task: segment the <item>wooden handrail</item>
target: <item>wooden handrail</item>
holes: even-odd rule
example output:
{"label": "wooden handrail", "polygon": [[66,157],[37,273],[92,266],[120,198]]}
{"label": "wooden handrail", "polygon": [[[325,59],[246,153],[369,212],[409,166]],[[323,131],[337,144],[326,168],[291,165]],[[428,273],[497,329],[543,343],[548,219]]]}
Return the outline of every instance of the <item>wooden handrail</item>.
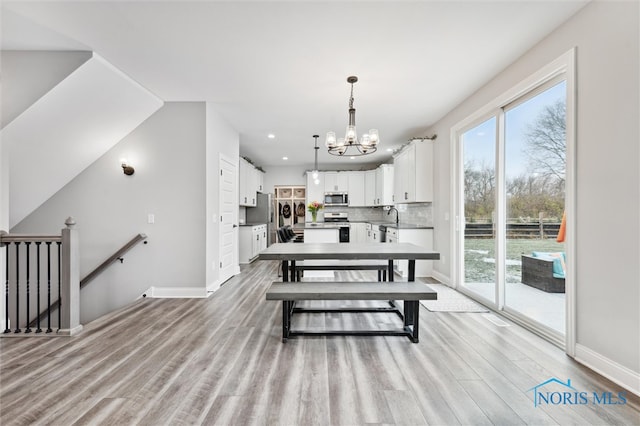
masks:
{"label": "wooden handrail", "polygon": [[102,263],[91,272],[84,277],[80,282],[80,288],[84,287],[112,263],[119,259],[123,255],[137,244],[147,238],[147,234],[140,233],[122,247],[111,256]]}
{"label": "wooden handrail", "polygon": [[[147,238],[147,234],[139,233],[132,239],[87,275],[80,281],[80,289],[87,285],[92,280],[111,264],[120,258],[127,252],[137,244]],[[34,325],[39,317],[41,320],[47,315],[47,311],[43,310],[35,319],[30,322],[30,326]],[[52,302],[50,308],[52,312],[59,307],[59,300]]]}
{"label": "wooden handrail", "polygon": [[61,242],[61,235],[53,235],[23,234],[9,234],[4,231],[0,231],[0,247],[7,243],[18,242]]}

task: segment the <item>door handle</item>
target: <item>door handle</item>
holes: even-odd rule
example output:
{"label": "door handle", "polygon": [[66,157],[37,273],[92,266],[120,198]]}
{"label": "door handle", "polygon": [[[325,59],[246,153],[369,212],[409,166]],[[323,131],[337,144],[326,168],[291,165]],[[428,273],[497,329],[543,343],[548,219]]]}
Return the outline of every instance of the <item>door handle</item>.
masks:
{"label": "door handle", "polygon": [[233,228],[237,228],[239,226],[237,224],[233,224]]}

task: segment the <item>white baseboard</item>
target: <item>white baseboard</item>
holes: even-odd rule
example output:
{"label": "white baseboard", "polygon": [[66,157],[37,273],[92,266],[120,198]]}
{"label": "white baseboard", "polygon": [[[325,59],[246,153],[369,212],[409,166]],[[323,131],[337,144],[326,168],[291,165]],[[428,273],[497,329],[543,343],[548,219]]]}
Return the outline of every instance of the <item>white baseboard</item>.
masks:
{"label": "white baseboard", "polygon": [[75,335],[79,333],[83,330],[83,325],[79,325],[71,329],[59,329],[56,333],[56,335],[60,336],[61,335],[67,336],[71,336]]}
{"label": "white baseboard", "polygon": [[631,370],[625,367],[580,344],[576,344],[575,351],[576,353],[575,360],[633,393],[640,396],[640,373]]}
{"label": "white baseboard", "polygon": [[203,287],[154,287],[149,288],[145,293],[147,297],[156,298],[208,298],[207,288]]}
{"label": "white baseboard", "polygon": [[441,283],[446,285],[450,285],[450,277],[447,276],[439,272],[434,270],[432,273],[432,277],[436,279],[441,282]]}
{"label": "white baseboard", "polygon": [[206,290],[208,294],[212,293],[216,291],[221,287],[222,283],[220,280],[217,280],[207,285]]}

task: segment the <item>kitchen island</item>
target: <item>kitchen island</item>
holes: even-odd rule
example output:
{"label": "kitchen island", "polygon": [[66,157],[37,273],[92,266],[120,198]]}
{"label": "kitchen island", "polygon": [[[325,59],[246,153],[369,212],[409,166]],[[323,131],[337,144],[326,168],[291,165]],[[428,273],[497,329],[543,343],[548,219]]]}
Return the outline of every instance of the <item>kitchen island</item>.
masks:
{"label": "kitchen island", "polygon": [[340,228],[348,227],[349,225],[333,223],[319,222],[311,223],[313,222],[297,223],[293,226],[294,230],[301,229],[304,231],[304,243],[320,243],[324,242],[331,243],[339,243],[339,236]]}

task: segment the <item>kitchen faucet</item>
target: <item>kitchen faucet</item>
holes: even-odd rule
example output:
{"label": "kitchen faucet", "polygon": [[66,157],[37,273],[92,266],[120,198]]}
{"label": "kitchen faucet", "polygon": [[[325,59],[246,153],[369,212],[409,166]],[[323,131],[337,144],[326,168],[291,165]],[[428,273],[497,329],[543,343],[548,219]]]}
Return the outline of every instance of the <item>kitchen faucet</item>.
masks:
{"label": "kitchen faucet", "polygon": [[399,212],[394,206],[390,207],[387,214],[389,215],[393,209],[396,213],[396,225],[398,225],[399,221]]}

